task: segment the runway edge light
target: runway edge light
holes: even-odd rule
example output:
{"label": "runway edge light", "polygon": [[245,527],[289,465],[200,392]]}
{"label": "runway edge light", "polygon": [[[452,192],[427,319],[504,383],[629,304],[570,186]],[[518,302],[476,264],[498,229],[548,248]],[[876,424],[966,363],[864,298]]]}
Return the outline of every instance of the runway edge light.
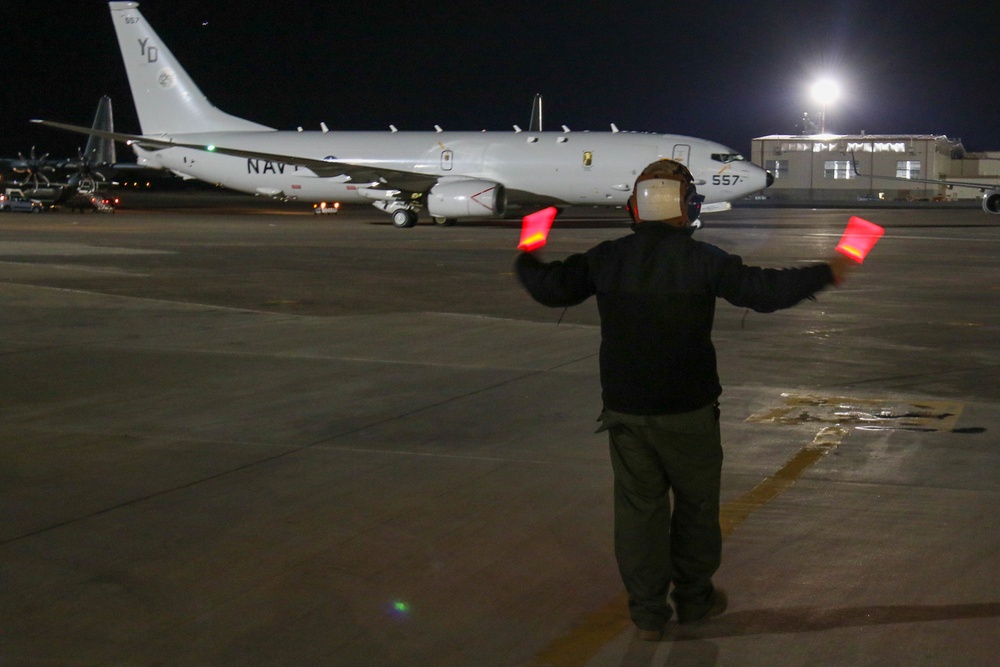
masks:
{"label": "runway edge light", "polygon": [[852,216],[836,248],[837,251],[859,263],[863,262],[868,253],[884,234],[884,228],[861,218],[857,216]]}
{"label": "runway edge light", "polygon": [[554,207],[548,207],[524,217],[522,221],[522,229],[518,249],[527,252],[531,252],[545,245],[547,241],[547,235],[559,210]]}

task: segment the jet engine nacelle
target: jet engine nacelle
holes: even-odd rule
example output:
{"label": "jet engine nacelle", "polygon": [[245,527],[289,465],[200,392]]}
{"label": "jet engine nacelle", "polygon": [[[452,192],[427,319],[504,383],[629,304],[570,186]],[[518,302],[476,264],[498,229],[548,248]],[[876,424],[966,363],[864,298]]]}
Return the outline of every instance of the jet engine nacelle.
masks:
{"label": "jet engine nacelle", "polygon": [[1000,214],[1000,189],[995,189],[988,192],[983,196],[982,203],[982,207],[985,212],[993,214]]}
{"label": "jet engine nacelle", "polygon": [[438,183],[429,191],[426,201],[428,211],[433,217],[448,218],[456,218],[493,215],[503,216],[506,206],[506,192],[503,185],[491,181],[467,179],[445,180]]}

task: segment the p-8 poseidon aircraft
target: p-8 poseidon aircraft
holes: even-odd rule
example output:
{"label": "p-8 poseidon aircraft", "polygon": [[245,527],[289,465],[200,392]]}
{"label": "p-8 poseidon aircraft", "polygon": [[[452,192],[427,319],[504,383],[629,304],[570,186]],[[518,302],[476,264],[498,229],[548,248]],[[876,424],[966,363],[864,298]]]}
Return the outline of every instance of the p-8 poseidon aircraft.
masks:
{"label": "p-8 poseidon aircraft", "polygon": [[663,157],[680,161],[690,169],[704,198],[703,213],[729,209],[731,201],[770,186],[771,176],[733,150],[715,142],[677,135],[612,131],[604,132],[530,131],[482,132],[327,131],[280,131],[226,113],[212,105],[138,10],[138,2],[109,2],[141,129],[140,135],[101,131],[47,121],[36,121],[53,127],[116,139],[132,146],[142,166],[171,170],[180,176],[219,184],[238,191],[307,202],[369,202],[389,214],[396,227],[412,227],[423,210],[441,224],[460,218],[503,216],[508,206],[624,206],[637,174],[648,164]]}

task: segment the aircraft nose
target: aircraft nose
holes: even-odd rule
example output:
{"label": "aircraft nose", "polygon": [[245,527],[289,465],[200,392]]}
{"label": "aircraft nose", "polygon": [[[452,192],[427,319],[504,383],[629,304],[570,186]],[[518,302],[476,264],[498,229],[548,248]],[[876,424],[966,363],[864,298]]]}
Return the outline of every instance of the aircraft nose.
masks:
{"label": "aircraft nose", "polygon": [[769,171],[767,171],[766,174],[766,186],[764,187],[770,187],[773,185],[775,178],[773,174]]}

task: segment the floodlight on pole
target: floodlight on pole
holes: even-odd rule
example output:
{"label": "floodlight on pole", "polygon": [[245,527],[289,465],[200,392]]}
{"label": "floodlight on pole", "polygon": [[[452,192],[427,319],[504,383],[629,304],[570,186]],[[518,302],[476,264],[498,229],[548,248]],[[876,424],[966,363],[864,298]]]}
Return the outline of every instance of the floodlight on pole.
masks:
{"label": "floodlight on pole", "polygon": [[840,92],[839,86],[833,79],[825,78],[816,82],[812,88],[812,95],[814,100],[820,104],[820,133],[825,135],[825,114],[827,107],[838,99]]}

